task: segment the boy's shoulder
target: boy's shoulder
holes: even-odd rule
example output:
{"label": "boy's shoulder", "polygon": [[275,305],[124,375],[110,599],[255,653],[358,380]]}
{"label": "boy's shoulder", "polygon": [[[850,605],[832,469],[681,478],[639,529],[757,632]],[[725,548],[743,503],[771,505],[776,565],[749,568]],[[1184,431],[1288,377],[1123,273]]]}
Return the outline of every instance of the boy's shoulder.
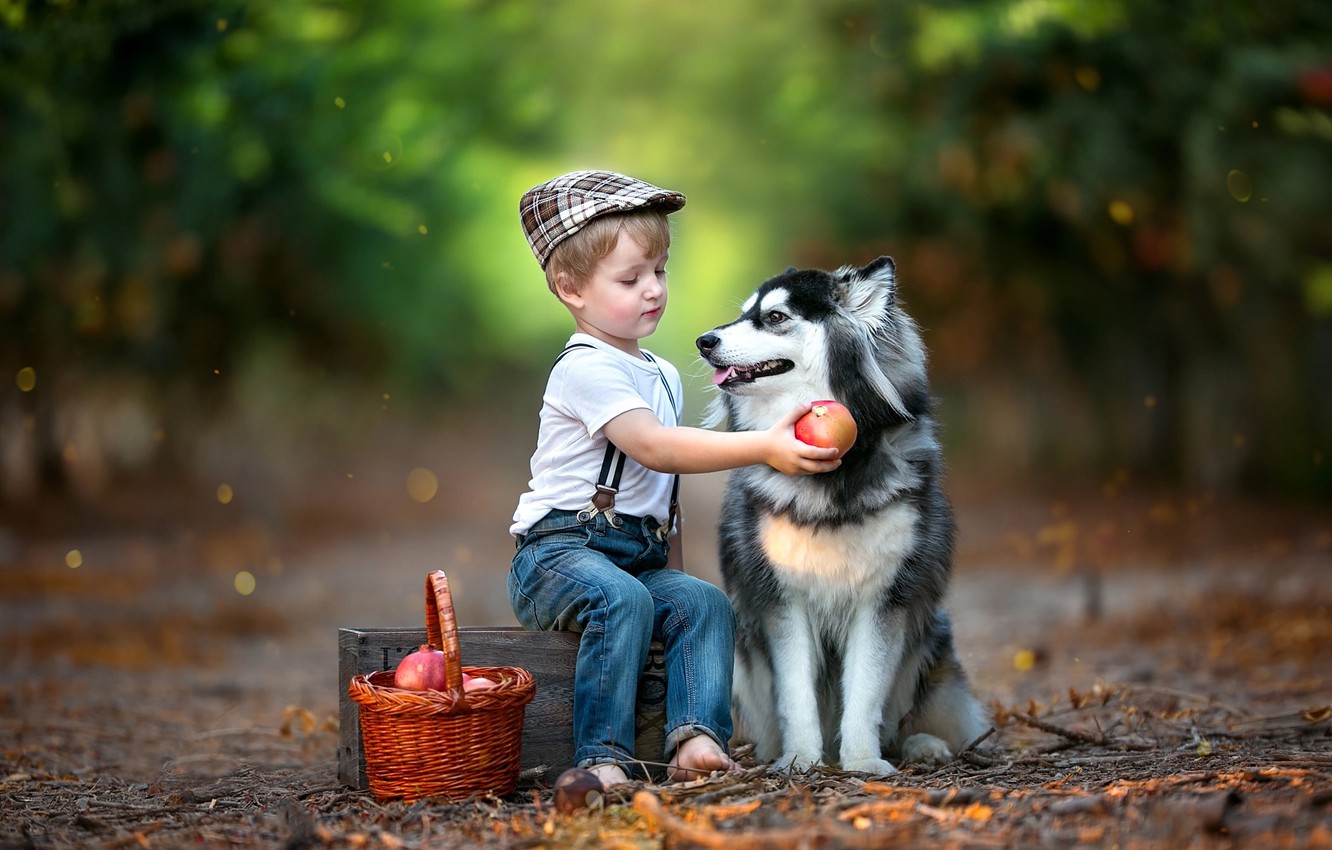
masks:
{"label": "boy's shoulder", "polygon": [[569,342],[559,353],[555,358],[551,368],[558,365],[570,355],[575,353],[580,350],[596,350],[596,346],[585,342]]}
{"label": "boy's shoulder", "polygon": [[577,333],[570,337],[553,361],[552,368],[564,362],[575,359],[588,363],[594,360],[609,363],[617,362],[621,359],[622,355],[610,346],[589,335]]}
{"label": "boy's shoulder", "polygon": [[581,376],[586,376],[589,371],[603,373],[611,371],[628,376],[656,375],[663,372],[678,380],[678,371],[669,360],[646,349],[641,349],[643,358],[634,357],[592,337],[582,334],[575,334],[555,357],[551,367],[552,379],[558,374],[564,374],[576,367]]}
{"label": "boy's shoulder", "polygon": [[562,383],[572,380],[576,383],[599,382],[610,376],[631,376],[634,370],[630,358],[608,346],[591,341],[582,341],[575,339],[569,342],[553,359],[550,369],[550,381]]}
{"label": "boy's shoulder", "polygon": [[572,335],[566,342],[564,347],[555,358],[557,362],[575,354],[580,355],[599,353],[609,360],[617,362],[631,363],[636,359],[631,356],[609,344],[583,332],[579,332]]}

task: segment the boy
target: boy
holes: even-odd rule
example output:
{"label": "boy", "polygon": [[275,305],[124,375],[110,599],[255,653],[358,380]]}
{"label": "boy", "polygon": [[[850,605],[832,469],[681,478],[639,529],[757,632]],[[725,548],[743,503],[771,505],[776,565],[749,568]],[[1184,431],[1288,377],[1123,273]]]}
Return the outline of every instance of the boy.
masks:
{"label": "boy", "polygon": [[573,316],[576,331],[552,369],[545,392],[529,490],[521,496],[511,528],[517,549],[508,578],[509,596],[519,622],[528,629],[565,629],[582,632],[575,669],[574,708],[575,764],[593,770],[607,787],[629,781],[624,768],[632,763],[637,682],[654,637],[662,641],[665,655],[668,777],[687,779],[737,767],[728,754],[734,616],[722,590],[683,572],[675,501],[679,473],[710,472],[765,462],[787,474],[812,474],[838,467],[837,450],[811,447],[794,438],[793,424],[810,406],[797,407],[768,431],[735,433],[680,427],[681,381],[675,367],[638,346],[659,324],[667,304],[666,266],[670,241],[668,214],[684,207],[684,196],[617,173],[581,170],[530,188],[519,203],[523,230],[552,291]]}

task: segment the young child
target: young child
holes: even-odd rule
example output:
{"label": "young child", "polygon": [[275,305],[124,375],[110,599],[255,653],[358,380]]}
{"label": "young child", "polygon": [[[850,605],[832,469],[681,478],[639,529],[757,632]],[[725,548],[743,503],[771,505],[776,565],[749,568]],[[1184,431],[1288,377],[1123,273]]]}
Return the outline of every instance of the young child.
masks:
{"label": "young child", "polygon": [[669,778],[688,779],[737,767],[728,754],[734,615],[722,590],[683,572],[676,498],[679,473],[710,472],[765,462],[788,475],[830,471],[840,464],[837,450],[809,446],[794,438],[793,423],[810,405],[799,406],[766,432],[730,433],[680,426],[682,385],[676,368],[638,345],[657,328],[667,305],[668,214],[684,207],[685,196],[613,172],[580,170],[530,188],[519,202],[523,229],[551,289],[574,318],[575,331],[551,371],[544,396],[529,488],[520,498],[510,531],[517,540],[507,588],[517,619],[525,628],[581,631],[574,686],[575,763],[596,773],[607,787],[626,782],[634,757],[636,689],[653,638],[663,641],[666,679],[666,751]]}

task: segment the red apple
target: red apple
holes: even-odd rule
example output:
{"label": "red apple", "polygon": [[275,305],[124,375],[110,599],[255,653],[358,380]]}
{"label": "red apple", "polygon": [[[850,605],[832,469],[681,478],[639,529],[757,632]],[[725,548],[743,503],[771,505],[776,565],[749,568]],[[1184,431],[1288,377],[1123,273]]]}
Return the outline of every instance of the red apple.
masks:
{"label": "red apple", "polygon": [[858,431],[857,426],[848,409],[839,402],[832,400],[822,400],[814,402],[810,410],[795,423],[795,437],[808,444],[823,447],[836,447],[843,453],[850,449],[856,440]]}
{"label": "red apple", "polygon": [[447,679],[444,652],[423,644],[419,649],[404,657],[395,670],[394,685],[399,688],[414,690],[437,690],[442,691],[447,689]]}
{"label": "red apple", "polygon": [[464,692],[487,690],[497,687],[499,684],[485,677],[462,673]]}

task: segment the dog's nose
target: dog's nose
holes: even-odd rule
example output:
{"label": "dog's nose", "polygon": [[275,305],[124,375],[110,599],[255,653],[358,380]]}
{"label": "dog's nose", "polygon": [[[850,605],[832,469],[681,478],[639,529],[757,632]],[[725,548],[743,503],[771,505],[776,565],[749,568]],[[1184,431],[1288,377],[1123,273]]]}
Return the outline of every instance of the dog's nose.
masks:
{"label": "dog's nose", "polygon": [[711,352],[721,340],[715,333],[709,332],[698,337],[696,341],[696,345],[701,354],[706,354]]}

